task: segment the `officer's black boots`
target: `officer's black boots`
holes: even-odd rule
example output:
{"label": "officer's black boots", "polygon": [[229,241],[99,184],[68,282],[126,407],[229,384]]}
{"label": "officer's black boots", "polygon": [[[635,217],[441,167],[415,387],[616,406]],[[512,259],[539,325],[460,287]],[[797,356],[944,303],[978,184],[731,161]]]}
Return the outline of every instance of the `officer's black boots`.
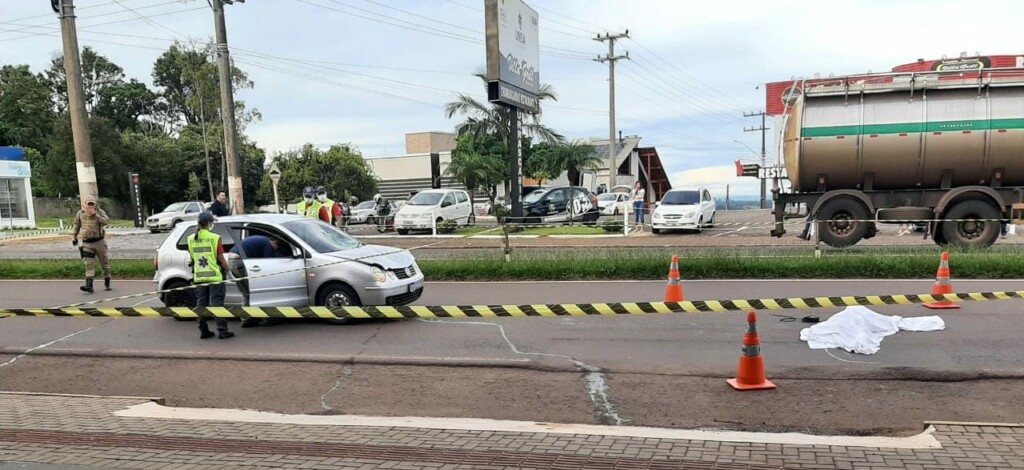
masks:
{"label": "officer's black boots", "polygon": [[84,292],[90,293],[94,293],[93,282],[94,280],[91,278],[86,278],[85,281],[85,285],[81,286],[80,285],[80,290]]}
{"label": "officer's black boots", "polygon": [[107,291],[111,291],[111,279],[110,277],[106,277],[104,278],[104,282],[105,290]]}

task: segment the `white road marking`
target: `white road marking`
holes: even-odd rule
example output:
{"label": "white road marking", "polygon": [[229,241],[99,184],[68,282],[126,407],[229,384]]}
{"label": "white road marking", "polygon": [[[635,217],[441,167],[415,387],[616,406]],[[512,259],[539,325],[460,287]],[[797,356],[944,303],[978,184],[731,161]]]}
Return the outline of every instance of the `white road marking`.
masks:
{"label": "white road marking", "polygon": [[130,307],[134,308],[147,303],[158,299],[157,297],[153,297],[141,301],[134,304],[130,306]]}
{"label": "white road marking", "polygon": [[250,410],[165,407],[153,402],[130,406],[113,414],[118,417],[168,419],[199,421],[234,422],[298,425],[388,427],[449,430],[584,435],[703,441],[757,443],[789,445],[813,445],[894,449],[940,449],[943,445],[933,436],[934,428],[930,427],[920,434],[908,437],[845,436],[826,436],[797,433],[769,433],[692,430],[646,427],[569,424],[466,418],[383,417],[352,415],[306,415],[273,413]]}
{"label": "white road marking", "polygon": [[42,349],[57,343],[94,329],[107,323],[114,320],[116,318],[110,318],[98,324],[70,334],[47,343],[45,343],[29,349],[25,351],[21,354],[0,365],[0,368],[10,365],[20,359],[37,350]]}
{"label": "white road marking", "polygon": [[748,228],[746,225],[735,230],[729,231],[714,235],[710,238],[715,238],[734,233],[737,233],[742,231]]}

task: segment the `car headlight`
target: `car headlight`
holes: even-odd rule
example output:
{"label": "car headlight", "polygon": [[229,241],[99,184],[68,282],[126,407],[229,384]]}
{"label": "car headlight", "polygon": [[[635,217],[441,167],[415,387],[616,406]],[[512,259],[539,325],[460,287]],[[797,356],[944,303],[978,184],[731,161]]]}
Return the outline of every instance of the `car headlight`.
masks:
{"label": "car headlight", "polygon": [[657,218],[661,218],[662,217],[662,213],[656,211],[653,213],[653,217]]}
{"label": "car headlight", "polygon": [[432,214],[428,213],[425,213],[420,215],[420,218],[426,219],[430,218]]}
{"label": "car headlight", "polygon": [[683,217],[688,218],[693,218],[695,214],[694,212],[690,212],[683,215],[685,216]]}
{"label": "car headlight", "polygon": [[379,267],[373,266],[371,269],[371,274],[375,281],[381,283],[386,282],[388,277],[386,271],[385,271]]}

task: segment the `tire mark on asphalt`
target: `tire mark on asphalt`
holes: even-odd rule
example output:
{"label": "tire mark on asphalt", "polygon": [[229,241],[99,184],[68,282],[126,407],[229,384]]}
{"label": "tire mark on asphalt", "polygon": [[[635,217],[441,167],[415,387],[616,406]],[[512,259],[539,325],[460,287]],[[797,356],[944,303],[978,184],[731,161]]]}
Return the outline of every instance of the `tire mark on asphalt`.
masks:
{"label": "tire mark on asphalt", "polygon": [[453,321],[417,319],[419,321],[427,323],[440,323],[475,326],[492,326],[497,328],[501,336],[514,354],[553,357],[565,359],[574,364],[584,375],[587,381],[588,395],[597,412],[597,419],[603,424],[622,425],[630,420],[619,417],[617,408],[609,397],[609,387],[603,369],[590,365],[571,356],[559,354],[521,351],[509,338],[503,325],[497,323],[474,321]]}
{"label": "tire mark on asphalt", "polygon": [[0,364],[0,368],[8,366],[37,350],[39,350],[81,334],[92,330],[114,320],[116,318],[110,318],[98,324],[81,330],[49,342],[34,347],[27,350],[23,353],[15,357],[4,363]]}

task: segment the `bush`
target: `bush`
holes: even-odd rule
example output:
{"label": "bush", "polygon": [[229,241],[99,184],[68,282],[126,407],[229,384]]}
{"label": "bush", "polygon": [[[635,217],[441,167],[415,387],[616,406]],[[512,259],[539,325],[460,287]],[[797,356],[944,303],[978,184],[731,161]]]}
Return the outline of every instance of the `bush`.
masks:
{"label": "bush", "polygon": [[609,220],[602,224],[601,228],[605,231],[611,233],[622,233],[624,229],[624,224],[623,220],[619,219],[615,219],[613,220]]}
{"label": "bush", "polygon": [[497,218],[499,222],[509,215],[510,211],[502,204],[496,203],[491,205],[491,215]]}
{"label": "bush", "polygon": [[454,220],[445,220],[437,225],[437,230],[439,233],[448,234],[455,232],[458,228],[458,223]]}

